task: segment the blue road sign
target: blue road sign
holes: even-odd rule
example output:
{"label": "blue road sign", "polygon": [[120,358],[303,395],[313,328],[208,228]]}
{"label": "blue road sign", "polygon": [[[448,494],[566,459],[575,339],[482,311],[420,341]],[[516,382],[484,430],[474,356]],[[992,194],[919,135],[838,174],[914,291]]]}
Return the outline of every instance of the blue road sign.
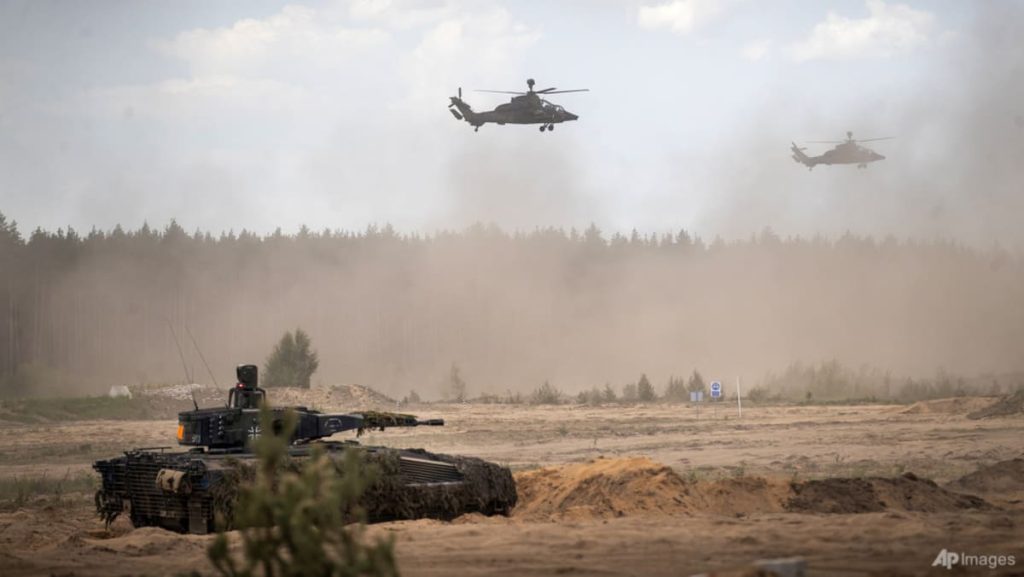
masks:
{"label": "blue road sign", "polygon": [[717,381],[713,381],[710,385],[711,395],[712,398],[717,398],[721,396],[722,392],[722,388],[721,383]]}

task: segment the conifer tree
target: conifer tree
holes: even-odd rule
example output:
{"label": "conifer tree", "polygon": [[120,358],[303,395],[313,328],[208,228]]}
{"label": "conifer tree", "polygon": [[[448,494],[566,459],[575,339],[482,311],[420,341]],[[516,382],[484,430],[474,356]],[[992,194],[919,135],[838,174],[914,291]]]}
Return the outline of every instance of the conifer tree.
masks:
{"label": "conifer tree", "polygon": [[642,374],[637,384],[637,397],[640,402],[652,402],[656,400],[656,394],[652,385],[646,376],[646,374]]}
{"label": "conifer tree", "polygon": [[294,333],[286,332],[282,337],[267,360],[264,368],[263,385],[270,387],[288,386],[310,388],[311,376],[319,367],[318,353],[312,349],[311,338],[299,327]]}

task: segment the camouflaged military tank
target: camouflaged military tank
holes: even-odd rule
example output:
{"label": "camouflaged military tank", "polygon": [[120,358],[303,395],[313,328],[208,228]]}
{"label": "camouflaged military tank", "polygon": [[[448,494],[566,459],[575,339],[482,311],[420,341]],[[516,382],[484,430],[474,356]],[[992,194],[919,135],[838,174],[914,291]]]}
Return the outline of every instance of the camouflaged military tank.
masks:
{"label": "camouflaged military tank", "polygon": [[[247,444],[261,434],[260,408],[267,395],[257,385],[257,366],[244,365],[237,367],[238,384],[230,391],[227,407],[199,409],[180,413],[177,434],[178,445],[193,447],[186,451],[171,451],[166,448],[141,448],[126,452],[123,456],[93,463],[103,480],[95,500],[98,513],[108,524],[125,512],[135,527],[156,526],[180,532],[204,534],[221,525],[230,527],[233,506],[239,485],[254,474],[256,458]],[[370,411],[341,414],[327,414],[301,407],[272,408],[274,429],[282,428],[286,411],[292,411],[297,417],[289,454],[299,467],[316,446],[338,462],[347,449],[358,449],[365,463],[372,463],[379,470],[375,480],[361,500],[370,522],[423,518],[450,519],[466,513],[508,514],[518,499],[510,469],[476,458],[435,454],[419,449],[397,449],[361,445],[354,441],[335,442],[322,440],[336,433],[397,427],[442,426],[443,419],[420,420],[412,415]]]}

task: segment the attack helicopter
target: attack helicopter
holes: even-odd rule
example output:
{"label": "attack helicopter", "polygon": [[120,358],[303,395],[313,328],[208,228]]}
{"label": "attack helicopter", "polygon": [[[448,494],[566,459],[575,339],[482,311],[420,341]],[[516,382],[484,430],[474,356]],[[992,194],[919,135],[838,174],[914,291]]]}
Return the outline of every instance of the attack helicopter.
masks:
{"label": "attack helicopter", "polygon": [[797,162],[806,165],[810,171],[815,166],[821,164],[829,165],[836,164],[856,164],[858,168],[866,168],[868,163],[886,159],[884,156],[857,143],[892,139],[893,137],[872,138],[858,141],[853,139],[851,131],[847,131],[847,139],[842,141],[808,141],[809,143],[826,144],[834,144],[838,145],[819,156],[808,156],[803,151],[807,149],[798,147],[795,143],[791,143],[792,158]]}
{"label": "attack helicopter", "polygon": [[516,95],[508,103],[502,104],[490,111],[476,112],[462,99],[462,88],[458,89],[458,96],[450,97],[449,110],[457,120],[466,120],[477,132],[484,123],[509,124],[540,124],[539,131],[553,131],[555,124],[579,119],[577,115],[566,111],[562,106],[553,104],[540,96],[545,95],[590,91],[587,89],[558,90],[554,87],[534,91],[535,81],[531,77],[527,82],[528,92],[485,90],[476,90],[480,92]]}

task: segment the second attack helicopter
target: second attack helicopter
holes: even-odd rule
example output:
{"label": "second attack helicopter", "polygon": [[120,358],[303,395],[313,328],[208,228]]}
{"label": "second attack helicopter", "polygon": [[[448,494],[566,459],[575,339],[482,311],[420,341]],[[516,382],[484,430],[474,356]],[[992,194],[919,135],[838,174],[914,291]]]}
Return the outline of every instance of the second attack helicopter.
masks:
{"label": "second attack helicopter", "polygon": [[[855,164],[860,168],[866,168],[868,163],[885,159],[885,157],[866,147],[859,145],[857,140],[852,139],[852,132],[848,130],[846,141],[807,141],[811,143],[837,144],[834,148],[818,156],[809,156],[804,153],[805,148],[798,147],[795,143],[791,143],[792,158],[797,162],[806,165],[809,170],[819,164],[831,165],[836,164]],[[892,139],[894,137],[883,137],[860,140],[859,142],[868,142]]]}
{"label": "second attack helicopter", "polygon": [[466,120],[477,132],[484,123],[507,124],[540,124],[539,131],[554,131],[554,124],[577,120],[578,116],[567,111],[561,106],[547,101],[540,95],[545,95],[588,91],[589,89],[558,90],[554,87],[534,91],[535,80],[531,78],[527,80],[528,92],[481,90],[477,92],[484,92],[516,95],[508,103],[502,104],[490,111],[476,112],[462,99],[462,91],[459,87],[458,96],[450,97],[449,110],[457,120]]}

